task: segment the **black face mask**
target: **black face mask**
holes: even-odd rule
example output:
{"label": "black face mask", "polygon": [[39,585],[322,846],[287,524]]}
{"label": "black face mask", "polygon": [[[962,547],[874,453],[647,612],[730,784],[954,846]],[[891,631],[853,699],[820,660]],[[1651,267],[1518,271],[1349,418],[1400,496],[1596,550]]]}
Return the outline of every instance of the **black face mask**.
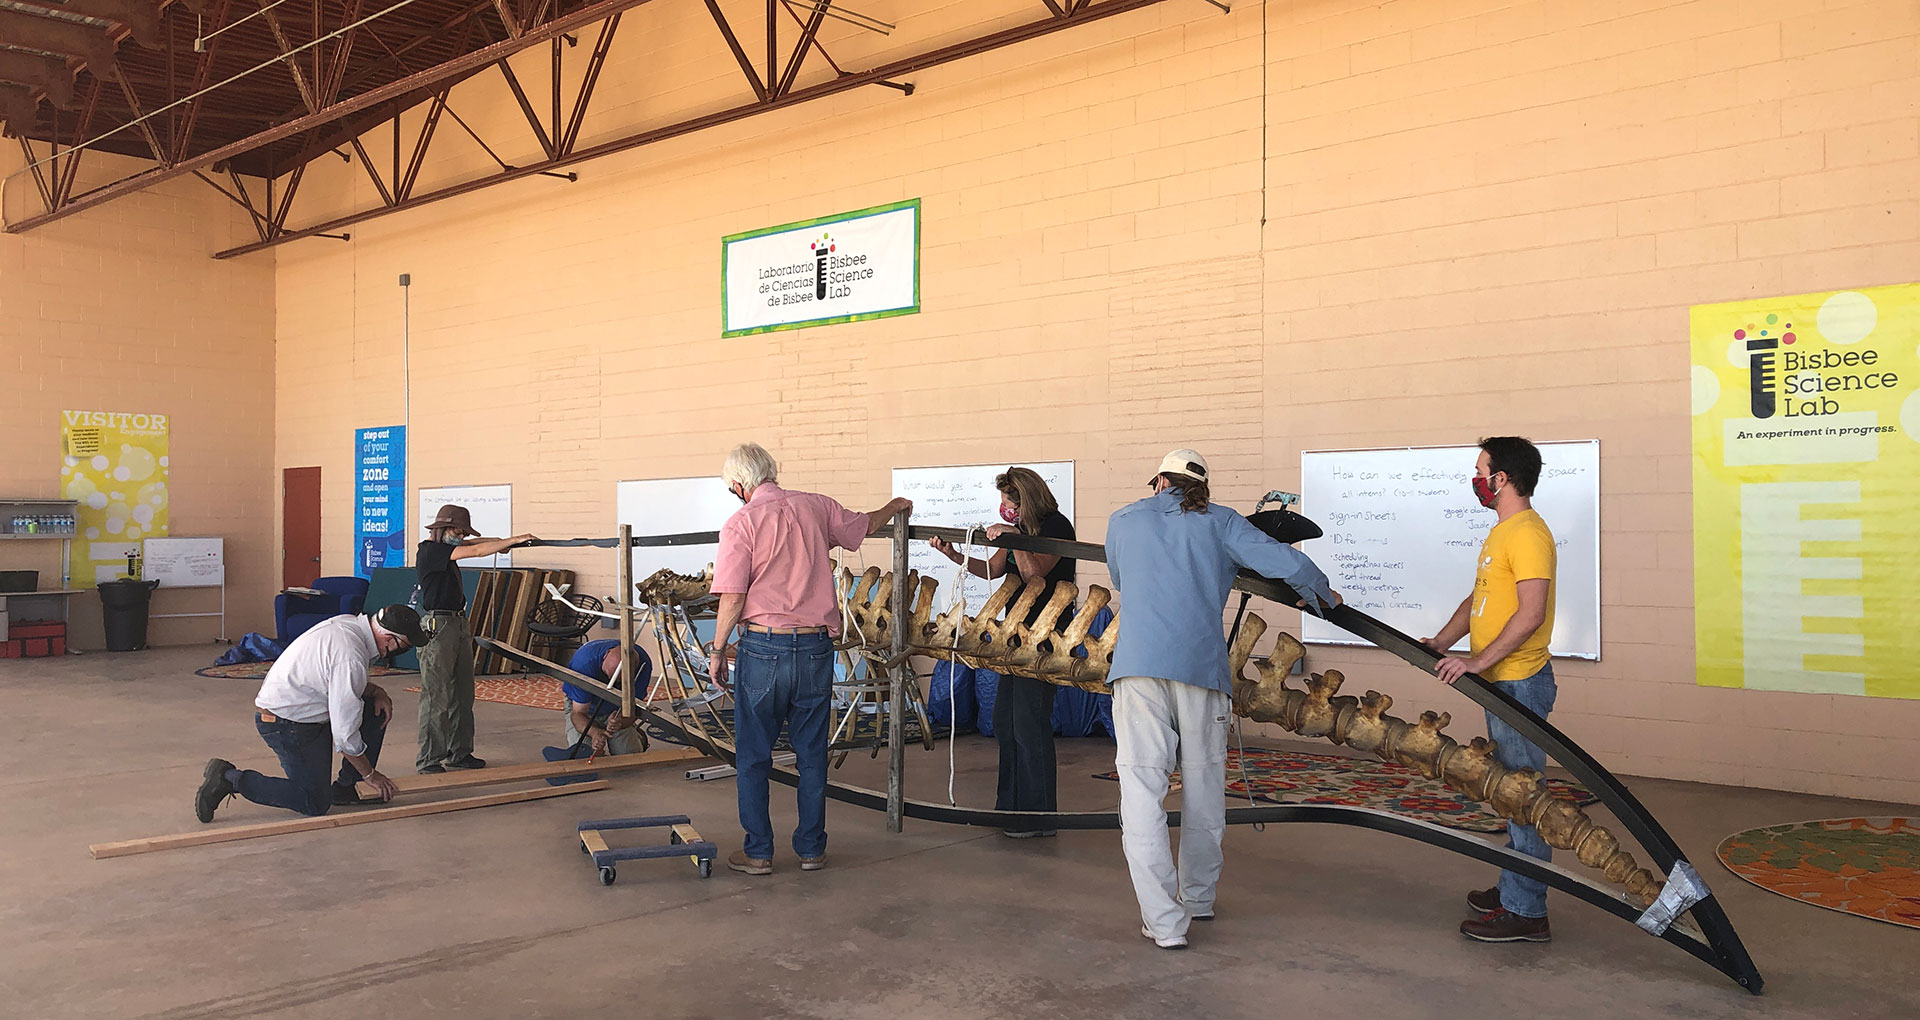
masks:
{"label": "black face mask", "polygon": [[743,494],[738,487],[729,487],[729,492],[744,505],[748,502],[748,498]]}

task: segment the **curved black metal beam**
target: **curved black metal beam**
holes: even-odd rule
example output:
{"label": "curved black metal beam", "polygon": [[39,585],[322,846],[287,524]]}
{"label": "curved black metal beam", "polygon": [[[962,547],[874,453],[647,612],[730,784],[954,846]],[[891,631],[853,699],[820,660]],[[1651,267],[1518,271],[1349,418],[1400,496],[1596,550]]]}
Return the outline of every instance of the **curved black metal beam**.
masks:
{"label": "curved black metal beam", "polygon": [[[1453,686],[1489,712],[1507,722],[1593,791],[1637,840],[1664,874],[1671,876],[1676,865],[1687,860],[1681,848],[1621,781],[1558,729],[1481,676],[1469,672]],[[1764,982],[1716,897],[1710,895],[1690,908],[1714,951],[1713,965],[1749,991],[1758,995]],[[1430,675],[1443,656],[1402,632],[1350,606],[1343,605],[1324,612],[1306,610],[1391,653]],[[992,541],[977,539],[975,543],[1105,562],[1104,546],[1007,533]],[[1286,607],[1294,607],[1301,597],[1287,584],[1242,570],[1232,586],[1239,591],[1262,596]],[[913,527],[909,535],[916,540],[938,536],[955,542],[966,537],[962,528]]]}
{"label": "curved black metal beam", "polygon": [[[1472,836],[1428,822],[1364,807],[1317,804],[1279,804],[1227,808],[1227,824],[1310,823],[1349,825],[1402,836],[1530,877],[1631,923],[1642,913],[1619,893],[1566,870]],[[903,808],[905,816],[930,822],[1003,828],[1011,826],[1090,830],[1118,830],[1120,823],[1118,812],[1020,812],[977,809],[906,799]],[[664,715],[641,703],[634,707],[652,725],[670,737],[730,764],[735,760],[732,745],[686,727],[675,717]],[[599,681],[527,652],[482,636],[475,641],[496,654],[616,698],[620,694]],[[1719,950],[1690,928],[1674,923],[1658,936],[1725,973]],[[830,779],[826,792],[829,798],[870,810],[887,811],[886,794]],[[769,776],[784,785],[797,786],[798,773],[775,765]],[[1180,825],[1180,812],[1168,812],[1168,826]]]}
{"label": "curved black metal beam", "polygon": [[[1684,852],[1627,787],[1562,732],[1479,675],[1468,673],[1452,686],[1529,739],[1590,789],[1615,814],[1665,875],[1672,876],[1676,865],[1687,861]],[[1702,957],[1750,992],[1759,995],[1764,982],[1717,899],[1710,894],[1690,908],[1709,945],[1712,958]],[[1393,654],[1431,675],[1442,656],[1401,631],[1345,604],[1326,611],[1306,610]],[[1072,559],[1106,562],[1104,545],[1042,538],[1011,532],[990,540],[954,527],[914,526],[908,530],[912,541],[938,537],[952,541],[1050,554]],[[1301,597],[1285,583],[1241,570],[1233,589],[1265,597],[1285,607],[1294,607]],[[633,538],[634,546],[705,544],[717,541],[717,532]],[[575,539],[563,544],[616,546],[617,539]],[[909,816],[938,821],[944,819],[909,811]],[[1056,821],[1054,827],[1075,827],[1066,821]],[[1022,815],[1022,821],[1033,825],[1037,819]]]}

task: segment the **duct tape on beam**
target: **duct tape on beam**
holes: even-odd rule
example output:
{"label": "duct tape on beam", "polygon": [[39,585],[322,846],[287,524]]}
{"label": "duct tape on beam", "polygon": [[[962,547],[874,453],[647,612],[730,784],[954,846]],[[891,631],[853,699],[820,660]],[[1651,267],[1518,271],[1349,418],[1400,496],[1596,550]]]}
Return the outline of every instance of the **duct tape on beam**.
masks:
{"label": "duct tape on beam", "polygon": [[1677,861],[1671,870],[1661,895],[1636,919],[1637,926],[1654,936],[1663,935],[1676,919],[1712,893],[1688,861]]}

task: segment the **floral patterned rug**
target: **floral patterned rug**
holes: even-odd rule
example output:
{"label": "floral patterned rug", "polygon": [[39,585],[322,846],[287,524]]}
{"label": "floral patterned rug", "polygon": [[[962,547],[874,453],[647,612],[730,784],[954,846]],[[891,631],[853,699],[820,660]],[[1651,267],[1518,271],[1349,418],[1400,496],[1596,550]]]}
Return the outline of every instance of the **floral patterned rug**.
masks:
{"label": "floral patterned rug", "polygon": [[1920,928],[1920,818],[1864,817],[1808,821],[1747,830],[1727,837],[1716,850],[1720,861],[1736,875],[1765,890],[1811,905],[1914,928]]}
{"label": "floral patterned rug", "polygon": [[[1275,803],[1307,803],[1364,806],[1467,831],[1487,833],[1504,833],[1507,822],[1486,806],[1465,797],[1403,765],[1371,759],[1359,759],[1273,749],[1247,748],[1243,756],[1239,749],[1229,748],[1225,780],[1229,797],[1249,798]],[[1577,782],[1548,778],[1548,786],[1557,797],[1585,806],[1599,799]],[[1118,772],[1095,773],[1093,777],[1117,782]],[[1177,771],[1172,778],[1171,790],[1181,788]]]}
{"label": "floral patterned rug", "polygon": [[[197,676],[214,678],[259,680],[265,678],[273,664],[273,660],[212,666],[194,671]],[[376,677],[405,674],[414,675],[418,671],[397,669],[384,666],[371,666],[368,675]]]}
{"label": "floral patterned rug", "polygon": [[[543,673],[527,673],[475,677],[475,700],[493,702],[562,712],[566,707],[566,699],[559,679]],[[405,689],[417,694],[421,689],[416,685]]]}

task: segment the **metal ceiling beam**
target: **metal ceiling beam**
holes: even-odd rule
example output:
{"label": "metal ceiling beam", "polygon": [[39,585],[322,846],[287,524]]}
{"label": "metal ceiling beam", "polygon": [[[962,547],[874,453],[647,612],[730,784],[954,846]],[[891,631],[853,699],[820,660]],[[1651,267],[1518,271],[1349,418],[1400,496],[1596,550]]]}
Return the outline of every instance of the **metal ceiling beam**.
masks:
{"label": "metal ceiling beam", "polygon": [[786,108],[1047,35],[1065,29],[1156,5],[1167,0],[1107,0],[1088,4],[1070,18],[1049,18],[940,48],[862,72],[850,73],[764,102],[760,101],[616,139],[534,164],[504,169],[499,173],[408,198],[394,204],[337,217],[316,225],[278,233],[273,239],[217,252],[214,258],[232,258],[294,240],[335,232],[346,226],[535,175],[550,173],[560,168],[752,117],[772,110]]}
{"label": "metal ceiling beam", "polygon": [[31,90],[42,91],[58,107],[70,110],[74,99],[74,73],[66,62],[53,57],[17,50],[0,50],[0,81],[25,85]]}
{"label": "metal ceiling beam", "polygon": [[[292,165],[306,161],[346,143],[346,139],[359,136],[392,117],[391,111],[409,109],[487,70],[484,66],[413,90],[376,109],[344,118],[304,139],[289,159],[282,160],[281,165]],[[474,16],[491,10],[491,3],[483,3],[464,14],[444,21],[434,31],[454,32],[454,52],[464,52],[473,44],[475,33],[479,33],[482,46],[498,41],[490,23]],[[387,46],[365,26],[361,31],[387,54],[382,64],[397,67],[409,75],[416,73],[403,56],[424,40],[418,37],[396,48]],[[344,84],[341,91],[349,91],[370,74],[364,70]],[[302,114],[298,109],[287,112],[281,119],[289,120]]]}
{"label": "metal ceiling beam", "polygon": [[740,42],[715,0],[705,0],[706,5],[730,50],[738,63],[757,99],[764,101],[767,97],[767,87],[762,82]]}
{"label": "metal ceiling beam", "polygon": [[[57,6],[42,3],[38,5],[58,10],[117,22],[126,26],[136,43],[145,49],[160,49],[164,44],[161,28],[161,13],[162,3],[158,0],[68,0]],[[32,4],[36,0],[20,0]]]}
{"label": "metal ceiling beam", "polygon": [[83,60],[95,73],[105,77],[113,77],[118,73],[114,57],[116,42],[107,29],[79,22],[28,13],[16,8],[0,8],[0,36],[8,45]]}
{"label": "metal ceiling beam", "polygon": [[826,16],[831,0],[815,0],[815,5],[790,56],[783,74],[773,91],[775,99],[791,92],[808,50]]}
{"label": "metal ceiling beam", "polygon": [[430,85],[501,60],[527,48],[642,5],[651,0],[602,0],[540,25],[527,28],[519,38],[507,40],[479,49],[415,74],[327,106],[317,112],[169,165],[144,171],[76,198],[58,208],[5,225],[6,232],[16,233],[54,221],[117,198],[245,154],[264,145],[321,127],[358,112],[372,108]]}

